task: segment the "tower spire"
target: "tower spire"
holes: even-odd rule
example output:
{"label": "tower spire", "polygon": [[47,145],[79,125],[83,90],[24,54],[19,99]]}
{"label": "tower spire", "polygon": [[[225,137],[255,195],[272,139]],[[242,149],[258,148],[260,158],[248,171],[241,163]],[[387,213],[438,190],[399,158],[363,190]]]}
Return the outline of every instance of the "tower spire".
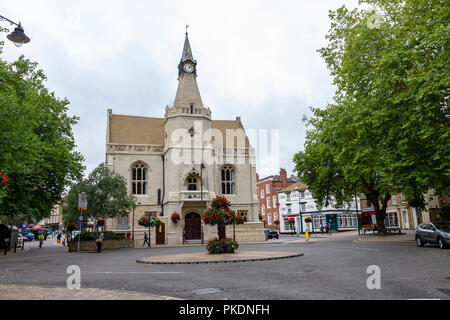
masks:
{"label": "tower spire", "polygon": [[182,63],[187,61],[188,60],[194,61],[190,44],[188,36],[187,28],[190,26],[186,25],[185,41],[183,49],[182,57],[180,62]]}
{"label": "tower spire", "polygon": [[186,29],[184,45],[181,60],[178,66],[179,71],[179,75],[178,79],[179,83],[174,103],[174,107],[178,107],[199,108],[203,108],[203,104],[197,84],[196,79],[197,74],[196,70],[197,62],[193,58],[192,52],[188,36],[187,28],[190,26],[186,25]]}

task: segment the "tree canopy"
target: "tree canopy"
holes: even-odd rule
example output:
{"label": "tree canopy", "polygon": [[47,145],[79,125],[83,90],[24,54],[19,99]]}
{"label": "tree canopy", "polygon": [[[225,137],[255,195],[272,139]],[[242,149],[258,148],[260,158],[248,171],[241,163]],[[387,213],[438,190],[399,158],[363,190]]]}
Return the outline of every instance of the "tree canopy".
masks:
{"label": "tree canopy", "polygon": [[80,214],[78,207],[78,197],[81,192],[86,192],[88,204],[87,210],[82,213],[85,218],[111,218],[126,215],[135,205],[134,199],[127,192],[126,180],[121,176],[110,171],[103,162],[98,167],[93,170],[86,179],[74,183],[69,191],[62,209],[64,224],[76,223]]}
{"label": "tree canopy", "polygon": [[[18,60],[10,63],[0,58],[0,167],[9,177],[9,181],[0,187],[0,215],[6,223],[35,222],[50,216],[52,207],[60,201],[66,186],[72,181],[80,177],[84,169],[82,165],[83,157],[79,152],[75,151],[76,146],[71,128],[78,122],[78,117],[72,117],[67,114],[69,102],[67,99],[59,99],[43,85],[46,79],[43,71],[38,68],[38,64],[21,56]],[[0,43],[0,55],[4,44]]]}
{"label": "tree canopy", "polygon": [[424,194],[431,188],[441,191],[448,191],[450,184],[450,116],[448,108],[450,74],[449,47],[449,6],[444,1],[414,0],[367,0],[362,2],[376,6],[378,11],[357,9],[350,11],[345,6],[330,12],[331,28],[326,37],[329,42],[327,46],[319,50],[329,69],[336,87],[334,101],[324,109],[313,109],[313,117],[307,121],[311,127],[308,131],[304,151],[297,153],[294,159],[299,176],[307,183],[320,204],[327,204],[334,198],[339,204],[357,194],[364,193],[373,206],[377,214],[378,230],[384,231],[384,217],[390,195],[403,192],[411,206],[424,208],[425,203]]}

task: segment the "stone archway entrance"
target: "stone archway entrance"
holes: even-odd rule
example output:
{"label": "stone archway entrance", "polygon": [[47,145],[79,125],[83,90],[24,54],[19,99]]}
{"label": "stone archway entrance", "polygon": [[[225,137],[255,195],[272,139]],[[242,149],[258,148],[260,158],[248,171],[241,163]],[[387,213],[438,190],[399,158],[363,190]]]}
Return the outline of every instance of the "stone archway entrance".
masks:
{"label": "stone archway entrance", "polygon": [[194,212],[189,212],[185,217],[185,228],[186,234],[185,239],[188,240],[197,240],[201,239],[201,216],[198,214]]}

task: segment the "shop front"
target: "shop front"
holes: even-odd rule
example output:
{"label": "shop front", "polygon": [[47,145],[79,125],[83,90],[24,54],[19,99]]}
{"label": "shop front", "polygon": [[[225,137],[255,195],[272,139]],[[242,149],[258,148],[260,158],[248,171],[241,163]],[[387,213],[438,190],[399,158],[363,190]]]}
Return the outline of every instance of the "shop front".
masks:
{"label": "shop front", "polygon": [[324,226],[329,225],[330,229],[335,232],[343,231],[348,230],[357,230],[358,226],[358,217],[355,211],[322,211],[312,213],[313,221],[313,228],[315,232],[320,232],[321,226],[326,227]]}

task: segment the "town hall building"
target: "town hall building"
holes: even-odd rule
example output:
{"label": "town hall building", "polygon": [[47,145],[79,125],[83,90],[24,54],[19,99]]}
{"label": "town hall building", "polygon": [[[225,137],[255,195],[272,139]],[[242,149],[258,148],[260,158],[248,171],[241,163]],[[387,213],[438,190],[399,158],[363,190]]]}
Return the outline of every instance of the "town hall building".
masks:
{"label": "town hall building", "polygon": [[[173,104],[166,106],[164,118],[154,118],[113,114],[110,108],[107,113],[106,153],[106,164],[110,170],[126,178],[129,193],[135,197],[137,205],[136,209],[125,216],[106,220],[106,230],[130,233],[134,232],[136,245],[141,244],[145,233],[149,230],[138,225],[138,220],[145,215],[158,216],[162,223],[161,227],[152,229],[151,244],[178,244],[195,242],[200,243],[217,236],[217,227],[203,224],[201,215],[210,205],[213,198],[222,194],[229,200],[232,209],[245,217],[246,222],[242,225],[227,226],[227,238],[235,234],[237,242],[260,241],[265,239],[263,222],[259,220],[256,180],[256,167],[255,150],[250,144],[239,116],[232,120],[213,120],[211,110],[204,105],[197,84],[197,62],[193,57],[187,31],[181,59],[178,66],[178,87]],[[173,222],[171,217],[175,212],[181,216],[179,221]]]}

